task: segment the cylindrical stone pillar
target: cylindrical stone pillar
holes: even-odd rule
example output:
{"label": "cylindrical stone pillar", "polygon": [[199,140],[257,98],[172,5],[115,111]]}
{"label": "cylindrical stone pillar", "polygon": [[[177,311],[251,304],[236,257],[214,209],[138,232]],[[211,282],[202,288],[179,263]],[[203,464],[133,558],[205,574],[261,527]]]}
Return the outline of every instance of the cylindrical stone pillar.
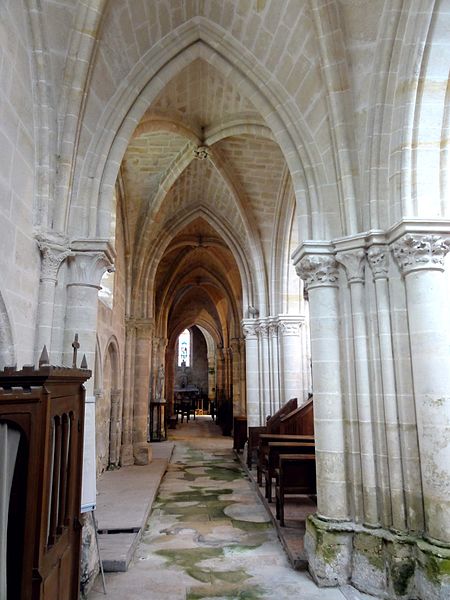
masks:
{"label": "cylindrical stone pillar", "polygon": [[232,383],[233,395],[233,416],[243,416],[242,407],[240,395],[240,366],[241,362],[240,357],[240,342],[239,338],[232,338],[230,342],[231,352]]}
{"label": "cylindrical stone pillar", "polygon": [[246,319],[242,321],[243,333],[245,340],[246,374],[247,418],[248,426],[262,426],[265,422],[265,416],[262,414],[260,402],[259,373],[258,346],[258,338],[256,328],[258,321],[250,319]]}
{"label": "cylindrical stone pillar", "polygon": [[338,271],[334,257],[327,254],[316,254],[303,257],[296,265],[297,272],[307,285],[310,302],[310,318],[312,363],[314,386],[314,410],[316,445],[317,491],[317,510],[320,517],[327,520],[349,520],[347,492],[343,403],[341,385],[341,373],[339,336]]}
{"label": "cylindrical stone pillar", "polygon": [[277,319],[274,319],[269,322],[270,364],[272,399],[272,404],[271,415],[277,412],[281,406],[280,391],[279,353],[279,341],[278,332],[279,328]]}
{"label": "cylindrical stone pillar", "polygon": [[61,264],[70,254],[69,250],[39,241],[39,247],[42,257],[38,307],[36,350],[36,356],[38,360],[44,346],[46,347],[50,357],[51,354],[51,345],[53,322],[55,295],[58,272]]}
{"label": "cylindrical stone pillar", "polygon": [[289,399],[298,398],[298,405],[302,404],[306,398],[303,392],[303,372],[302,363],[304,359],[302,352],[302,342],[301,337],[302,319],[297,316],[281,316],[278,318],[279,324],[279,331],[281,362],[280,382],[282,393],[282,404],[285,404]]}
{"label": "cylindrical stone pillar", "polygon": [[135,376],[135,356],[136,334],[136,327],[134,319],[127,319],[126,326],[125,360],[124,377],[124,389],[125,389],[122,413],[122,436],[120,454],[120,465],[127,466],[134,464],[133,449],[133,407]]}
{"label": "cylindrical stone pillar", "polygon": [[405,280],[415,403],[416,408],[425,520],[426,535],[437,544],[450,545],[450,348],[449,344],[450,334],[448,301],[444,271],[444,258],[450,248],[450,240],[436,235],[406,234],[393,244],[393,252]]}
{"label": "cylindrical stone pillar", "polygon": [[268,325],[265,320],[260,320],[257,330],[259,341],[259,366],[260,388],[261,395],[260,399],[262,406],[264,421],[273,414],[271,400],[270,374],[269,355],[269,338]]}
{"label": "cylindrical stone pillar", "polygon": [[148,319],[137,319],[136,323],[135,368],[134,400],[133,407],[133,452],[135,464],[144,465],[151,461],[151,447],[149,443],[149,412],[150,390],[150,377],[152,350],[153,320]]}
{"label": "cylindrical stone pillar", "polygon": [[401,449],[394,363],[392,340],[392,331],[390,315],[390,305],[388,281],[388,248],[384,245],[375,245],[370,247],[367,253],[374,280],[376,300],[381,373],[383,396],[383,401],[389,471],[390,503],[393,529],[397,531],[404,531],[406,527],[406,513]]}
{"label": "cylindrical stone pillar", "polygon": [[[77,361],[79,366],[83,353],[86,357],[88,368],[93,369],[95,362],[97,327],[98,299],[98,292],[100,288],[100,282],[104,272],[112,267],[110,260],[103,252],[80,252],[71,254],[68,259],[69,263],[63,354],[63,365],[72,366],[73,349],[72,344],[75,334],[78,333],[80,346]],[[85,383],[86,397],[94,397],[94,382],[92,377]]]}
{"label": "cylindrical stone pillar", "polygon": [[[94,370],[96,349],[98,302],[98,294],[101,279],[105,271],[112,269],[112,262],[113,255],[108,242],[90,240],[86,241],[74,242],[74,250],[68,258],[68,277],[63,354],[63,365],[72,366],[73,354],[72,342],[76,332],[79,336],[80,351],[77,357],[77,365],[80,366],[81,356],[85,354],[88,368]],[[92,377],[86,381],[83,469],[82,502],[83,507],[87,508],[95,504],[95,479],[96,473],[95,430],[95,411],[94,378]]]}
{"label": "cylindrical stone pillar", "polygon": [[350,288],[353,334],[354,360],[358,414],[363,492],[364,524],[373,527],[379,526],[378,493],[375,458],[375,450],[371,401],[371,392],[369,368],[364,290],[364,281],[365,253],[362,248],[339,252],[336,256],[337,260],[345,267]]}

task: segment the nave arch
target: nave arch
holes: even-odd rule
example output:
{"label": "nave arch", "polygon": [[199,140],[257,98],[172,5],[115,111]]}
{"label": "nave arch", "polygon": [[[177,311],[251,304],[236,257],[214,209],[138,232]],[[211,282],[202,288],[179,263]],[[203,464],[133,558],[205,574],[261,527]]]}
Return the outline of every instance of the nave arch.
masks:
{"label": "nave arch", "polygon": [[[143,63],[126,79],[108,104],[97,129],[99,133],[92,141],[80,182],[79,198],[99,198],[97,210],[76,207],[72,221],[74,227],[81,210],[86,215],[90,213],[89,230],[82,234],[104,236],[106,231],[111,194],[117,175],[118,168],[129,140],[146,109],[170,80],[188,64],[198,58],[202,58],[234,81],[254,103],[272,131],[288,163],[300,208],[302,237],[325,239],[331,235],[340,235],[344,230],[336,229],[334,224],[321,222],[321,215],[335,212],[333,207],[326,211],[319,198],[317,180],[327,181],[314,141],[305,128],[298,132],[302,118],[300,114],[289,114],[290,109],[295,110],[280,89],[275,90],[256,83],[270,80],[269,74],[247,66],[251,62],[245,48],[228,48],[221,31],[207,21],[200,20],[200,25],[189,24],[181,27],[177,34],[168,35],[172,39],[171,44],[165,43],[163,54],[157,46],[149,52],[148,63]],[[141,90],[138,96],[130,91]]]}

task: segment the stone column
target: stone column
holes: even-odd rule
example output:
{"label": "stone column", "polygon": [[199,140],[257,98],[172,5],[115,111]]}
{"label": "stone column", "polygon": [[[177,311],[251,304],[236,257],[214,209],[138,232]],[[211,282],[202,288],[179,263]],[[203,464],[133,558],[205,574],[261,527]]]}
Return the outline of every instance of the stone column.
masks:
{"label": "stone column", "polygon": [[390,500],[393,530],[402,531],[406,529],[406,520],[404,486],[400,437],[393,350],[392,343],[392,332],[390,314],[390,303],[388,281],[388,256],[389,250],[387,246],[378,244],[370,247],[367,254],[373,277],[375,289],[378,325],[378,332],[380,360],[384,411],[389,472]]}
{"label": "stone column", "polygon": [[336,253],[336,258],[345,267],[350,288],[353,336],[354,360],[360,441],[363,491],[363,501],[364,523],[372,527],[379,526],[378,496],[372,414],[370,377],[368,357],[367,332],[365,309],[364,287],[365,251],[359,248]]}
{"label": "stone column", "polygon": [[144,465],[149,463],[152,457],[151,446],[148,441],[150,386],[150,375],[152,351],[153,321],[150,319],[136,319],[135,324],[136,329],[135,350],[135,373],[133,415],[133,449],[134,463],[138,465]]}
{"label": "stone column", "polygon": [[260,402],[259,373],[258,350],[258,338],[256,329],[258,322],[253,319],[244,319],[242,322],[243,333],[245,340],[246,370],[246,386],[247,408],[247,418],[248,426],[260,426],[265,424],[265,416],[262,414]]}
{"label": "stone column", "polygon": [[51,346],[56,285],[59,268],[64,260],[71,254],[70,250],[61,245],[53,244],[43,240],[38,240],[38,245],[42,256],[38,306],[37,329],[37,334],[35,352],[38,359],[45,344],[50,356],[51,350]]}
{"label": "stone column", "polygon": [[428,538],[436,544],[450,545],[450,355],[449,342],[450,336],[448,300],[444,274],[444,259],[450,248],[450,238],[445,239],[438,235],[415,233],[405,233],[392,244],[393,253],[405,280],[415,403],[416,409],[425,517],[425,531]]}
{"label": "stone column", "polygon": [[241,361],[240,356],[240,342],[239,338],[233,338],[230,340],[231,354],[232,380],[233,388],[233,416],[242,416],[246,414],[242,411],[242,407],[240,393],[240,365]]}
{"label": "stone column", "polygon": [[247,410],[246,387],[246,362],[245,339],[243,338],[239,338],[240,358],[240,396],[241,410],[240,414],[247,415]]}
{"label": "stone column", "polygon": [[260,383],[261,399],[264,421],[273,414],[272,399],[270,380],[269,344],[269,331],[268,322],[264,319],[260,319],[257,330],[259,341],[259,371]]}
{"label": "stone column", "polygon": [[166,349],[165,355],[166,357],[165,364],[166,382],[165,399],[167,403],[168,410],[168,414],[174,415],[174,389],[175,367],[175,349],[172,344],[172,347]]}
{"label": "stone column", "polygon": [[110,430],[109,455],[109,465],[118,466],[119,462],[120,436],[121,426],[120,412],[122,394],[121,390],[115,389],[111,389]]}
{"label": "stone column", "polygon": [[215,355],[208,354],[207,361],[208,359],[208,400],[213,402],[215,398],[216,380],[215,356]]}
{"label": "stone column", "polygon": [[296,270],[307,286],[310,302],[310,318],[312,363],[314,387],[314,410],[316,445],[317,493],[317,510],[319,517],[325,520],[343,521],[348,520],[349,514],[347,491],[343,401],[341,386],[341,373],[339,336],[338,277],[337,264],[333,256],[326,252],[319,254],[308,254],[303,250],[294,254]]}
{"label": "stone column", "polygon": [[[67,289],[65,323],[63,350],[63,364],[71,367],[73,351],[72,344],[75,333],[79,334],[80,351],[81,355],[85,354],[88,368],[94,370],[96,349],[98,302],[98,294],[101,279],[105,271],[113,269],[114,251],[107,240],[79,240],[72,243],[71,248],[72,252],[68,259]],[[94,378],[92,377],[86,381],[84,448],[83,467],[82,506],[86,508],[95,505],[96,458],[95,443],[95,413]],[[81,357],[77,361],[79,366]]]}
{"label": "stone column", "polygon": [[278,411],[281,405],[280,383],[279,352],[278,321],[275,319],[270,319],[268,327],[269,337],[270,371],[271,378],[270,382],[271,390],[271,398],[272,402],[271,415]]}
{"label": "stone column", "polygon": [[122,413],[122,443],[120,453],[120,462],[121,466],[129,466],[134,464],[133,449],[133,408],[135,377],[135,358],[136,336],[136,325],[134,319],[127,319],[126,324],[126,339],[125,350],[124,373],[124,386],[125,392]]}
{"label": "stone column", "polygon": [[224,350],[222,345],[217,345],[216,350],[216,375],[217,373],[216,381],[216,396],[219,403],[222,401],[225,390],[224,387],[225,380],[224,365],[225,365]]}
{"label": "stone column", "polygon": [[224,385],[226,398],[231,400],[232,373],[232,366],[231,347],[225,347],[223,352],[224,354],[224,375],[225,381]]}
{"label": "stone column", "polygon": [[281,361],[281,374],[280,381],[282,393],[282,405],[292,398],[297,398],[299,406],[306,398],[303,394],[303,376],[302,361],[303,363],[301,332],[303,321],[299,316],[278,316],[279,329]]}
{"label": "stone column", "polygon": [[[72,366],[72,358],[73,352],[72,343],[75,333],[79,334],[80,351],[78,355],[86,355],[88,367],[93,370],[95,362],[97,328],[98,294],[101,278],[106,271],[113,269],[112,261],[114,256],[108,242],[95,244],[95,241],[87,241],[73,244],[73,250],[68,258],[68,275],[66,309],[63,354],[63,365]],[[85,385],[87,397],[93,397],[93,378],[89,378]],[[93,251],[89,250],[93,245]]]}

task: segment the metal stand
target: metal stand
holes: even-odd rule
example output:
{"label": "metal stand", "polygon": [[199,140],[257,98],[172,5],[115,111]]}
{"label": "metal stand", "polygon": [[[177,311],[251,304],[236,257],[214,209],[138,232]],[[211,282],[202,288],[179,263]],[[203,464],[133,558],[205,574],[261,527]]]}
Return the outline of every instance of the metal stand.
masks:
{"label": "metal stand", "polygon": [[107,594],[105,580],[103,567],[102,562],[100,555],[99,543],[97,527],[97,522],[95,516],[95,510],[93,509],[91,513],[92,515],[93,524],[95,533],[95,537],[99,562],[101,575],[102,579],[103,592],[105,595]]}

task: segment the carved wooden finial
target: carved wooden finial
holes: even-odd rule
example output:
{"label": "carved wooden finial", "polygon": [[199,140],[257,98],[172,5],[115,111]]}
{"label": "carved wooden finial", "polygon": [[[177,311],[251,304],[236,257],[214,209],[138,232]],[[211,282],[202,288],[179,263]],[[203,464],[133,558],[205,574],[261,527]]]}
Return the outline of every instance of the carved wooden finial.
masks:
{"label": "carved wooden finial", "polygon": [[43,366],[45,366],[49,365],[49,357],[46,345],[44,345],[43,348],[42,352],[40,356],[38,366],[39,364],[39,368]]}
{"label": "carved wooden finial", "polygon": [[78,333],[75,333],[74,340],[72,344],[73,350],[74,348],[73,355],[72,368],[77,368],[77,354],[79,347],[80,349],[80,344],[78,340]]}
{"label": "carved wooden finial", "polygon": [[88,369],[87,360],[85,354],[83,354],[83,356],[80,367],[82,369]]}

